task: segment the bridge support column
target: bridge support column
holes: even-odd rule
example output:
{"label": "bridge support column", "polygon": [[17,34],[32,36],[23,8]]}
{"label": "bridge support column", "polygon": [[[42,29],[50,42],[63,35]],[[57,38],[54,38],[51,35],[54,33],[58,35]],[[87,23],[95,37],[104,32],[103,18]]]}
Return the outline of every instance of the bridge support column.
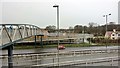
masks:
{"label": "bridge support column", "polygon": [[44,35],[36,35],[40,37],[40,46],[43,47],[43,41],[42,40]]}
{"label": "bridge support column", "polygon": [[13,68],[13,63],[12,59],[13,55],[13,45],[12,45],[8,47],[8,68]]}
{"label": "bridge support column", "polygon": [[35,36],[35,48],[37,43],[36,40],[36,34]]}
{"label": "bridge support column", "polygon": [[41,45],[43,47],[42,37],[42,35],[40,39]]}

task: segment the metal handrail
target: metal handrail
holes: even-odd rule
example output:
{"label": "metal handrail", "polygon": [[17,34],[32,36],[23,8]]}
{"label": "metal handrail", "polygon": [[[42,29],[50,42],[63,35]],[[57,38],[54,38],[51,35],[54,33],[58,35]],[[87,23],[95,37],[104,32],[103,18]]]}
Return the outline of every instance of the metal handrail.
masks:
{"label": "metal handrail", "polygon": [[[94,50],[96,49],[92,50],[88,49],[90,50],[81,50],[71,51],[59,52],[60,55],[61,54],[77,54],[75,53],[84,54],[99,53],[104,53],[106,52],[106,49],[104,49]],[[44,54],[36,53],[29,53],[17,54],[13,54],[13,57],[16,57],[19,56],[17,57],[22,56],[38,56],[36,55],[43,56],[51,55],[55,55],[59,54],[56,52],[50,52],[52,53],[49,52],[47,53],[42,53]],[[118,49],[109,49],[110,52],[118,51]],[[6,55],[0,55],[0,57],[7,57],[7,53]],[[103,51],[104,51],[105,52],[103,52]],[[108,51],[107,50],[107,52],[108,52]]]}
{"label": "metal handrail", "polygon": [[[82,63],[86,64],[91,62],[92,63],[101,62],[99,63],[109,61],[113,62],[114,60],[118,60],[119,62],[120,59],[119,58],[115,56],[116,57],[111,57],[99,58],[93,59],[81,60],[67,61],[63,62],[59,62],[59,65],[63,66],[61,65],[69,65]],[[54,63],[50,63],[46,64],[35,65],[31,65],[35,67],[40,66],[47,66],[54,65],[54,66],[58,64],[58,62]]]}

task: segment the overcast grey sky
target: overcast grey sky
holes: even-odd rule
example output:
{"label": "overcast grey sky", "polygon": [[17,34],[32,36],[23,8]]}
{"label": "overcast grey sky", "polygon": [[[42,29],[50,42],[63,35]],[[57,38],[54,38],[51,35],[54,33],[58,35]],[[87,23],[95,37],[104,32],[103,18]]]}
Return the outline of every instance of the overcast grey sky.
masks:
{"label": "overcast grey sky", "polygon": [[82,25],[88,25],[89,22],[93,22],[97,23],[101,25],[105,24],[105,18],[103,16],[104,14],[108,14],[111,13],[112,15],[108,17],[108,21],[116,22],[117,24],[118,20],[118,1],[120,0],[1,0],[0,7],[2,11],[2,16],[0,20],[2,20],[2,23],[18,23],[18,24],[22,23],[22,24],[24,23],[37,25],[43,28],[44,28],[49,25],[56,25],[56,8],[53,8],[53,5],[58,4],[60,7],[60,28],[69,28],[69,26]]}

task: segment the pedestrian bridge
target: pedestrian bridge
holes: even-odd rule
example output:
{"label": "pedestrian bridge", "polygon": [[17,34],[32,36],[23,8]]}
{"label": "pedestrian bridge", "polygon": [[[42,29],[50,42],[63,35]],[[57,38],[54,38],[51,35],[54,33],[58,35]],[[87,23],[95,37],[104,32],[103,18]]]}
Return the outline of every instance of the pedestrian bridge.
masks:
{"label": "pedestrian bridge", "polygon": [[16,42],[20,41],[27,38],[32,37],[30,36],[43,35],[44,34],[41,28],[38,27],[34,25],[26,24],[0,24],[0,49],[2,49],[11,45],[15,43]]}

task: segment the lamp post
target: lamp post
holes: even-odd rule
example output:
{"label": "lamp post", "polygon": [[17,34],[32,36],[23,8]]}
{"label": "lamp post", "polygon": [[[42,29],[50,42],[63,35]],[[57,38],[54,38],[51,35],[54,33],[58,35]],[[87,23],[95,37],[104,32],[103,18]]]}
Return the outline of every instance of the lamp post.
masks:
{"label": "lamp post", "polygon": [[[106,28],[106,33],[108,29],[107,28],[108,20],[108,16],[112,15],[110,14],[106,15],[103,15],[104,18],[105,16]],[[107,38],[106,40],[106,53],[107,51]]]}
{"label": "lamp post", "polygon": [[[52,7],[57,8],[57,31],[58,43],[57,48],[59,45],[59,5],[55,5]],[[59,66],[59,48],[58,50],[58,68]]]}
{"label": "lamp post", "polygon": [[112,15],[110,14],[106,15],[103,15],[104,18],[105,16],[106,26],[106,31],[108,30],[107,27],[108,22],[107,24],[108,21],[108,16]]}

